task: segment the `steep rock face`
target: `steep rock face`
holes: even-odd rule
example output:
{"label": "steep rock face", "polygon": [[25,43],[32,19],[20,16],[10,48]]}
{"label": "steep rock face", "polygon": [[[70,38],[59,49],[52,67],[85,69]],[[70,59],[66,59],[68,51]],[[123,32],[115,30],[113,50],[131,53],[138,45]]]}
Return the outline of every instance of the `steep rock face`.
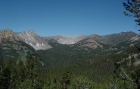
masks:
{"label": "steep rock face", "polygon": [[18,37],[23,41],[31,46],[36,50],[43,50],[51,48],[51,47],[46,40],[46,39],[35,34],[33,30],[30,30],[28,31],[17,33]]}
{"label": "steep rock face", "polygon": [[20,40],[19,39],[18,37],[12,30],[8,29],[3,29],[5,30],[0,30],[0,42],[2,42],[2,39],[8,39],[10,41]]}
{"label": "steep rock face", "polygon": [[48,40],[52,39],[57,41],[58,43],[63,44],[74,44],[80,41],[81,40],[85,39],[87,36],[85,35],[78,35],[76,36],[56,36],[50,37],[46,37],[46,39],[50,39]]}

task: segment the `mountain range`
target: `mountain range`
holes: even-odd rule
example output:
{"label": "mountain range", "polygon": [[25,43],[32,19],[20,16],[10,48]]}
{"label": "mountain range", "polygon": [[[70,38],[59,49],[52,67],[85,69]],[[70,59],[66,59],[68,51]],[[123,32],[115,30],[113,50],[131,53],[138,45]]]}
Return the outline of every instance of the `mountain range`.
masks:
{"label": "mountain range", "polygon": [[49,41],[52,40],[56,41],[61,44],[69,44],[67,45],[71,44],[74,44],[81,40],[85,39],[87,36],[85,35],[69,36],[61,36],[63,35],[58,36],[46,37],[42,37],[38,35],[32,30],[28,30],[28,31],[17,33],[16,33],[19,38],[20,39],[31,46],[36,50],[44,50],[52,48],[51,45],[48,44]]}
{"label": "mountain range", "polygon": [[[101,83],[108,86],[108,83],[112,88],[112,83],[123,84],[128,85],[123,80],[121,81],[116,77],[116,73],[122,74],[122,72],[117,72],[121,69],[128,73],[140,67],[140,35],[136,33],[131,31],[102,35],[103,36],[96,34],[86,35],[68,36],[64,35],[44,37],[38,35],[32,30],[21,32],[14,32],[9,29],[0,30],[0,50],[1,78],[2,82],[8,79],[11,79],[5,84],[7,87],[7,83],[12,80],[10,87],[14,84],[19,85],[23,85],[27,86],[26,82],[30,84],[30,80],[29,82],[25,80],[20,80],[22,75],[24,79],[26,75],[28,79],[32,79],[31,82],[36,80],[40,87],[44,86],[42,82],[46,83],[47,80],[47,86],[56,86],[55,84],[64,84],[60,81],[65,80],[65,79],[73,83],[73,79],[74,81],[78,76],[85,76],[83,77],[79,77],[77,80],[84,84],[87,79],[93,80],[93,87]],[[115,69],[119,66],[123,67],[117,70]],[[52,81],[54,85],[50,85]],[[82,79],[85,82],[81,82]],[[92,84],[91,82],[86,84]],[[31,87],[32,85],[34,83],[31,83]],[[75,85],[77,82],[73,84]],[[17,82],[22,82],[20,83]],[[125,85],[120,85],[123,86]]]}
{"label": "mountain range", "polygon": [[137,34],[131,31],[118,33],[117,34],[113,34],[101,36],[96,34],[90,35],[89,36],[85,35],[70,36],[62,35],[56,36],[42,37],[38,35],[32,30],[30,30],[22,32],[16,33],[12,32],[12,30],[4,29],[6,30],[1,30],[0,34],[5,34],[3,35],[5,36],[1,35],[1,37],[0,38],[5,37],[5,38],[12,37],[17,40],[21,40],[31,46],[36,50],[44,50],[52,48],[52,46],[48,44],[49,42],[49,41],[53,40],[59,43],[60,44],[65,44],[69,45],[76,44],[81,44],[81,46],[86,46],[92,48],[102,47],[103,46],[99,43],[108,44],[117,44],[125,41],[128,40],[137,35]]}
{"label": "mountain range", "polygon": [[26,61],[27,56],[29,52],[37,56],[42,64],[51,65],[60,65],[64,64],[67,65],[77,61],[81,59],[89,59],[95,56],[104,54],[106,55],[111,53],[114,52],[117,54],[120,53],[126,54],[130,54],[127,50],[131,47],[133,48],[134,46],[140,38],[139,34],[137,34],[134,32],[130,31],[117,33],[115,34],[110,34],[101,36],[96,34],[86,35],[68,36],[64,35],[44,37],[38,35],[32,30],[30,30],[22,32],[13,32],[12,30],[8,29],[2,29],[4,30],[0,30],[0,59],[6,60],[11,59],[16,62],[19,58],[23,60],[24,61]]}

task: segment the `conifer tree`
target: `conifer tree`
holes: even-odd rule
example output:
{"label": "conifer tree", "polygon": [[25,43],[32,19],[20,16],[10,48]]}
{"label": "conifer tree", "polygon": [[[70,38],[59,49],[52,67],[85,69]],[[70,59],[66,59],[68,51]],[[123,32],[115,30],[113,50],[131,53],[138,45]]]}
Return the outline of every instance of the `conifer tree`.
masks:
{"label": "conifer tree", "polygon": [[62,89],[68,89],[68,85],[71,83],[72,73],[70,69],[71,68],[66,68],[64,71],[63,75],[62,76],[61,85],[62,83]]}
{"label": "conifer tree", "polygon": [[23,82],[23,81],[25,78],[25,67],[23,62],[20,58],[16,66],[17,70],[17,74],[18,80],[19,82]]}
{"label": "conifer tree", "polygon": [[3,89],[8,89],[10,87],[11,73],[9,69],[9,68],[5,65],[1,67],[0,76],[0,88]]}
{"label": "conifer tree", "polygon": [[[115,71],[114,71],[120,79],[131,82],[131,83],[135,83],[137,85],[137,89],[140,89],[140,69],[139,68],[133,71],[130,71],[130,74],[126,73],[125,69],[122,67],[123,63],[117,62],[115,65]],[[123,6],[125,7],[126,11],[124,11],[124,14],[127,16],[131,16],[136,18],[135,22],[137,22],[137,23],[140,27],[140,0],[127,0],[127,2],[123,2]],[[139,43],[140,43],[139,41],[136,45],[137,50],[139,50],[140,52],[140,48]],[[129,13],[126,12],[127,10],[128,12]]]}
{"label": "conifer tree", "polygon": [[[140,27],[140,0],[127,0],[127,2],[123,2],[123,6],[125,7],[126,11],[124,11],[124,14],[127,16],[132,16],[136,18],[135,22],[137,22],[137,23]],[[129,12],[126,12],[127,11]]]}
{"label": "conifer tree", "polygon": [[32,80],[33,85],[32,83],[33,88],[34,87],[37,87],[38,85],[38,80],[37,82],[39,70],[39,62],[37,57],[36,57],[31,54],[30,53],[27,57],[26,64],[26,71],[28,72],[26,72],[28,76],[26,77],[31,80]]}

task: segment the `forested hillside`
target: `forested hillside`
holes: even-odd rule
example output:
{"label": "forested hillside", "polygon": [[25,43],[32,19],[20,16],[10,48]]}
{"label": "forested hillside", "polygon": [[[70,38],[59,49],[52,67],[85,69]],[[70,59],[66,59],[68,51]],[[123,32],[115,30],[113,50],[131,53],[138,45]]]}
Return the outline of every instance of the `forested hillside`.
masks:
{"label": "forested hillside", "polygon": [[[124,32],[101,35],[94,34],[87,36],[88,35],[66,36],[62,35],[58,36],[45,37],[37,35],[33,30],[26,31],[24,32],[20,32],[16,33],[9,29],[0,30],[0,89],[140,89],[140,35],[132,31],[124,31]],[[123,15],[136,18],[135,22],[140,26],[140,0],[127,0],[127,2],[123,2],[123,5],[126,10]],[[105,8],[104,3],[102,3],[106,11],[112,9],[109,5],[108,9]],[[119,25],[115,25],[114,29],[118,29]],[[91,15],[83,15],[87,18]],[[119,21],[117,15],[115,21]],[[105,24],[100,23],[99,27]],[[92,3],[88,3],[89,6]],[[37,7],[36,10],[40,10]],[[111,5],[114,3],[112,1]],[[41,3],[40,5],[44,7]],[[80,16],[78,14],[77,18]],[[85,24],[89,26],[88,23]],[[107,31],[103,29],[102,31]],[[117,12],[117,9],[114,10]],[[114,15],[112,12],[111,15]],[[57,6],[57,10],[59,9]],[[77,12],[77,10],[73,9]],[[81,22],[81,16],[80,19]]]}
{"label": "forested hillside", "polygon": [[120,43],[116,45],[111,45],[103,44],[103,48],[98,47],[100,48],[93,49],[89,47],[82,47],[78,44],[74,45],[66,45],[60,44],[53,40],[48,43],[54,48],[46,50],[42,50],[35,52],[27,52],[26,59],[22,61],[21,57],[18,58],[16,62],[12,59],[5,63],[2,59],[1,62],[1,74],[0,76],[1,84],[2,89],[6,89],[8,88],[15,89],[19,89],[19,88],[23,89],[27,88],[32,89],[74,89],[74,88],[78,89],[78,87],[83,87],[83,89],[87,87],[90,89],[108,89],[116,84],[115,86],[124,88],[122,87],[128,87],[132,89],[137,86],[135,84],[131,84],[131,85],[127,82],[118,78],[114,76],[116,76],[114,72],[115,68],[114,64],[117,62],[124,62],[124,68],[126,68],[126,72],[128,70],[134,70],[134,69],[139,66],[135,65],[139,62],[140,55],[139,52],[135,46],[129,46],[136,43],[129,40]]}

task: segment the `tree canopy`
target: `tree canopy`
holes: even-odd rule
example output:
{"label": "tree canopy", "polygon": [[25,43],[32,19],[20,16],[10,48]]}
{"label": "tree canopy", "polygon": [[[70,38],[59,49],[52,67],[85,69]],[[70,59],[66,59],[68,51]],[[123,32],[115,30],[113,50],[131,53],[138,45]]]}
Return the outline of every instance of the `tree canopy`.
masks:
{"label": "tree canopy", "polygon": [[[126,16],[132,16],[136,18],[135,22],[137,22],[140,27],[140,0],[127,0],[127,2],[123,2],[123,5],[125,7],[126,11],[124,11],[124,13]],[[126,12],[127,11],[127,12]]]}

